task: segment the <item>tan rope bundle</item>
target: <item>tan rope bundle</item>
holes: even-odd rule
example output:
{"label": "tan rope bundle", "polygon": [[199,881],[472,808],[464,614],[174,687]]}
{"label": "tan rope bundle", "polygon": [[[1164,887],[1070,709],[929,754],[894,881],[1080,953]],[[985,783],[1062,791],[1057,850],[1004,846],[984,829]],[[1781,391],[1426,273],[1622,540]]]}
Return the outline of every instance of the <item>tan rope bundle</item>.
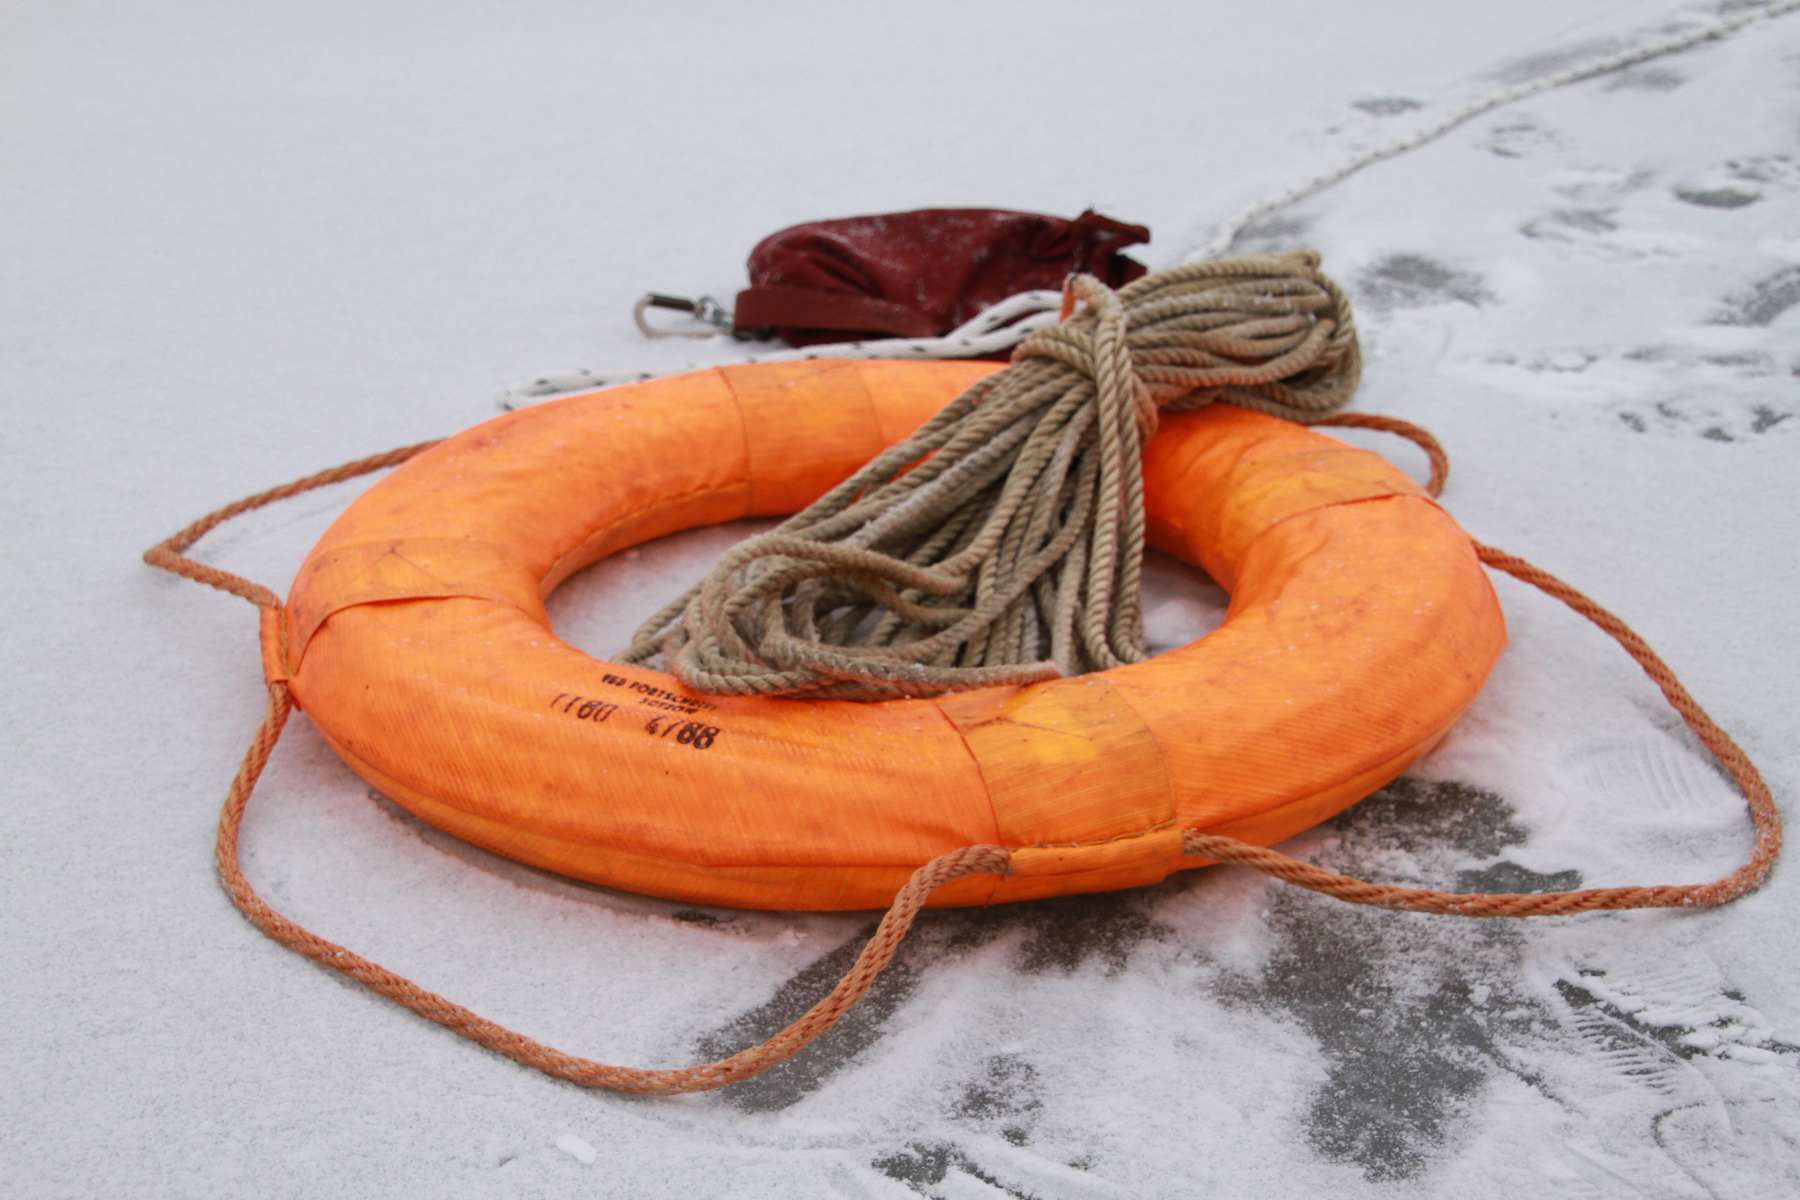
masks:
{"label": "tan rope bundle", "polygon": [[1139,588],[1145,528],[1139,460],[1162,407],[1179,412],[1219,400],[1298,421],[1317,422],[1347,402],[1359,381],[1360,357],[1348,301],[1310,252],[1213,260],[1147,276],[1116,292],[1087,275],[1071,279],[1067,298],[1086,301],[1085,311],[1020,343],[1011,366],[978,382],[911,437],[883,453],[808,509],[726,554],[703,581],[642,625],[621,661],[640,664],[657,656],[689,687],[714,693],[884,698],[1026,683],[1113,667],[1145,658]]}

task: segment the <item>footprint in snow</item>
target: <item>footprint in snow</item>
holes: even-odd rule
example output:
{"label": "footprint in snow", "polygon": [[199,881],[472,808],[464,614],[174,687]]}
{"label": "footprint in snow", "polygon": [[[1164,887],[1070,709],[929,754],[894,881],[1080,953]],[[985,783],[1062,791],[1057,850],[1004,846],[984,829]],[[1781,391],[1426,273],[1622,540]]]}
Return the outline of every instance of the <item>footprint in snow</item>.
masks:
{"label": "footprint in snow", "polygon": [[1573,374],[1585,371],[1601,359],[1602,355],[1596,351],[1584,349],[1562,349],[1534,355],[1524,359],[1509,352],[1500,352],[1489,357],[1488,361],[1497,365],[1517,368],[1534,373],[1552,372],[1562,374]]}
{"label": "footprint in snow", "polygon": [[1420,308],[1442,303],[1459,302],[1479,307],[1493,300],[1482,276],[1473,272],[1459,270],[1422,254],[1396,253],[1385,256],[1358,274],[1354,301],[1373,312],[1386,312],[1403,308]]}
{"label": "footprint in snow", "polygon": [[1038,1200],[1052,1196],[1090,1197],[1094,1200],[1126,1200],[1138,1193],[1089,1172],[1090,1165],[1084,1158],[1065,1163],[1020,1150],[990,1144],[977,1149],[938,1140],[921,1140],[878,1158],[870,1164],[877,1173],[904,1184],[917,1194],[935,1197],[1005,1197],[1015,1200]]}
{"label": "footprint in snow", "polygon": [[1768,1182],[1767,1151],[1800,1143],[1800,1126],[1791,1115],[1800,1107],[1800,1076],[1787,1067],[1800,1059],[1800,1046],[1778,1035],[1764,1015],[1727,983],[1715,963],[1700,949],[1684,954],[1571,964],[1554,983],[1562,1009],[1561,1024],[1585,1049],[1579,1073],[1549,1071],[1540,1086],[1597,1133],[1625,1183],[1648,1194],[1683,1175],[1701,1187],[1703,1195],[1760,1194],[1740,1189],[1747,1178]]}
{"label": "footprint in snow", "polygon": [[1524,158],[1541,150],[1556,146],[1557,140],[1554,135],[1527,118],[1517,118],[1493,126],[1478,147],[1501,158]]}
{"label": "footprint in snow", "polygon": [[1605,86],[1606,91],[1632,90],[1636,91],[1667,92],[1681,87],[1688,79],[1680,72],[1665,65],[1648,64],[1614,73]]}
{"label": "footprint in snow", "polygon": [[1800,427],[1800,423],[1791,423],[1796,413],[1795,407],[1779,408],[1765,403],[1750,403],[1735,411],[1726,411],[1714,403],[1684,398],[1676,400],[1661,400],[1648,405],[1633,404],[1615,407],[1614,414],[1622,427],[1634,433],[1695,434],[1708,441],[1731,443],[1751,441],[1772,431],[1790,432]]}
{"label": "footprint in snow", "polygon": [[1236,233],[1227,251],[1230,255],[1282,253],[1305,247],[1307,242],[1306,236],[1316,222],[1314,217],[1286,213],[1276,213],[1244,227]]}
{"label": "footprint in snow", "polygon": [[1370,98],[1353,102],[1353,107],[1366,114],[1378,117],[1390,117],[1417,110],[1423,107],[1421,102],[1407,97],[1399,96],[1384,96]]}
{"label": "footprint in snow", "polygon": [[1655,181],[1655,172],[1644,168],[1628,170],[1605,166],[1593,166],[1581,168],[1567,168],[1551,172],[1543,181],[1551,190],[1568,201],[1586,205],[1604,203],[1643,189]]}
{"label": "footprint in snow", "polygon": [[1561,71],[1580,64],[1594,61],[1624,49],[1626,44],[1615,37],[1598,37],[1516,58],[1492,73],[1490,77],[1505,83],[1522,83]]}
{"label": "footprint in snow", "polygon": [[[1625,397],[1600,409],[1628,432],[1701,437],[1721,444],[1752,441],[1772,432],[1787,434],[1800,427],[1785,374],[1800,377],[1800,362],[1786,368],[1774,353],[1755,349],[1706,351],[1692,346],[1658,344],[1640,346],[1615,357],[1607,351],[1576,347],[1522,358],[1506,351],[1491,355],[1486,361],[1501,371],[1517,370],[1539,375],[1592,373],[1612,394]],[[1782,302],[1800,303],[1800,268],[1787,268],[1729,300],[1715,324],[1738,324]]]}
{"label": "footprint in snow", "polygon": [[1698,207],[1727,210],[1748,207],[1774,194],[1800,188],[1800,164],[1786,154],[1737,158],[1714,166],[1687,178],[1675,186],[1674,195],[1681,201]]}
{"label": "footprint in snow", "polygon": [[1702,245],[1694,235],[1625,222],[1620,215],[1621,209],[1615,205],[1583,205],[1556,208],[1523,222],[1518,230],[1522,235],[1558,251],[1575,250],[1609,260],[1669,259],[1682,257]]}
{"label": "footprint in snow", "polygon": [[1741,812],[1741,803],[1712,762],[1685,742],[1659,733],[1597,742],[1575,753],[1583,780],[1596,796],[1627,796],[1655,812],[1679,812],[1722,802],[1735,820]]}
{"label": "footprint in snow", "polygon": [[1800,304],[1800,265],[1790,265],[1774,272],[1729,295],[1711,320],[1711,324],[1756,327],[1766,327],[1795,306]]}

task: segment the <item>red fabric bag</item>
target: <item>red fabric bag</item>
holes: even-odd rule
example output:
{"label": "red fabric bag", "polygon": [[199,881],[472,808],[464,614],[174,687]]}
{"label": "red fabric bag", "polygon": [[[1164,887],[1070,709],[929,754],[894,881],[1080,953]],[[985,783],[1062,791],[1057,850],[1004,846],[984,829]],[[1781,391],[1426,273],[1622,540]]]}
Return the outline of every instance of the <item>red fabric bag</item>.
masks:
{"label": "red fabric bag", "polygon": [[931,209],[807,223],[782,230],[757,245],[747,260],[751,287],[738,295],[734,313],[734,333],[754,337],[772,330],[793,346],[896,336],[941,336],[1005,297],[1033,289],[1059,289],[1068,273],[1087,272],[1116,288],[1147,273],[1145,266],[1119,253],[1125,247],[1149,241],[1150,231],[1086,211],[1073,221],[1044,215],[988,209]]}

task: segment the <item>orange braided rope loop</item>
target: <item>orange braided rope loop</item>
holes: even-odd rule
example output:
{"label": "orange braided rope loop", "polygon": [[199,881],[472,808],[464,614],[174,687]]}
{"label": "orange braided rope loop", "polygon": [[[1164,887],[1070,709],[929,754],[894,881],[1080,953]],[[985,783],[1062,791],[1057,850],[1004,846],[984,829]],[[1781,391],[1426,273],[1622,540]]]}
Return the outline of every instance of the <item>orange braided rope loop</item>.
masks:
{"label": "orange braided rope loop", "polygon": [[[215,848],[217,866],[226,892],[250,921],[275,941],[490,1049],[543,1072],[587,1086],[634,1093],[668,1094],[709,1090],[752,1076],[790,1057],[836,1024],[862,997],[893,956],[930,894],[944,884],[968,874],[1009,872],[1011,853],[997,846],[973,845],[937,857],[918,869],[899,893],[854,964],[833,990],[797,1020],[766,1041],[720,1061],[676,1070],[647,1070],[613,1066],[565,1054],[488,1020],[290,921],[261,899],[242,872],[237,843],[247,804],[294,707],[286,682],[269,680],[267,713],[244,757],[222,809]],[[267,588],[184,556],[182,552],[226,520],[282,499],[399,464],[438,443],[434,440],[354,461],[257,494],[209,514],[144,553],[144,562],[247,599],[260,608],[281,608],[279,598]]]}
{"label": "orange braided rope loop", "polygon": [[397,465],[438,444],[440,438],[347,463],[242,499],[202,518],[146,551],[142,557],[146,563],[246,599],[260,608],[280,607],[280,598],[265,587],[186,557],[183,553],[214,528],[232,518],[292,496]]}
{"label": "orange braided rope loop", "polygon": [[1698,885],[1607,888],[1532,894],[1449,893],[1376,884],[1337,874],[1267,848],[1192,830],[1183,835],[1186,853],[1250,867],[1347,902],[1423,912],[1480,917],[1557,915],[1615,909],[1713,906],[1732,900],[1759,885],[1778,857],[1783,839],[1781,820],[1768,787],[1755,766],[1729,736],[1717,726],[1679,682],[1665,662],[1629,627],[1589,598],[1548,573],[1500,550],[1475,542],[1480,560],[1555,597],[1603,629],[1635,659],[1710,752],[1725,766],[1744,795],[1757,833],[1751,857],[1733,873],[1714,882]]}
{"label": "orange braided rope loop", "polygon": [[[1772,868],[1784,841],[1781,820],[1765,781],[1749,758],[1688,693],[1665,662],[1628,625],[1579,591],[1547,572],[1496,548],[1473,542],[1480,559],[1559,600],[1601,628],[1631,655],[1710,752],[1724,765],[1743,793],[1757,833],[1751,857],[1731,875],[1704,885],[1633,887],[1525,894],[1452,893],[1377,884],[1338,874],[1261,846],[1195,830],[1184,832],[1185,853],[1248,867],[1347,902],[1414,911],[1478,917],[1559,915],[1592,911],[1662,907],[1705,907],[1727,902],[1758,886]],[[1449,472],[1448,457],[1435,437],[1423,428],[1397,418],[1342,412],[1315,424],[1373,429],[1396,434],[1417,443],[1430,459],[1431,474],[1425,488],[1432,497],[1440,495]]]}
{"label": "orange braided rope loop", "polygon": [[[267,713],[228,791],[218,830],[216,858],[224,888],[247,918],[275,941],[492,1050],[551,1075],[588,1086],[625,1092],[663,1094],[710,1090],[754,1075],[790,1057],[832,1027],[865,993],[890,960],[933,890],[966,874],[1010,872],[1011,853],[1002,847],[977,844],[942,855],[918,869],[899,893],[851,968],[830,993],[785,1029],[758,1045],[716,1062],[665,1071],[617,1067],[566,1054],[498,1025],[290,921],[263,902],[242,873],[238,850],[239,831],[247,803],[294,706],[285,681],[270,681]],[[1662,660],[1625,623],[1552,575],[1498,550],[1475,542],[1481,560],[1561,600],[1606,631],[1630,653],[1743,790],[1757,831],[1750,860],[1729,876],[1705,885],[1609,888],[1538,894],[1460,894],[1376,884],[1344,876],[1263,847],[1195,830],[1184,831],[1184,853],[1248,867],[1352,903],[1463,916],[1534,916],[1635,908],[1712,906],[1729,901],[1756,887],[1770,871],[1783,843],[1780,819],[1767,786],[1750,760],[1698,705]],[[275,501],[403,462],[436,442],[427,442],[352,462],[258,494],[210,514],[145,553],[146,562],[244,598],[262,608],[280,608],[280,600],[269,589],[186,557],[181,553],[225,520]],[[1318,424],[1370,428],[1398,434],[1420,445],[1431,461],[1430,495],[1439,495],[1448,472],[1448,458],[1430,433],[1405,421],[1360,414],[1339,414]]]}
{"label": "orange braided rope loop", "polygon": [[1332,426],[1368,429],[1395,434],[1414,442],[1426,453],[1430,466],[1430,477],[1423,487],[1433,498],[1441,495],[1449,474],[1449,459],[1440,442],[1430,433],[1421,427],[1401,419],[1372,414],[1340,412],[1311,424],[1318,426]]}
{"label": "orange braided rope loop", "polygon": [[215,857],[226,891],[249,920],[276,941],[478,1044],[550,1075],[586,1086],[631,1093],[670,1094],[712,1090],[754,1075],[792,1056],[826,1031],[861,1000],[877,975],[887,966],[930,894],[943,884],[971,873],[1007,873],[1011,854],[998,846],[969,846],[938,857],[915,871],[852,966],[832,991],[797,1020],[767,1040],[720,1061],[679,1069],[659,1070],[612,1066],[564,1053],[486,1019],[290,921],[265,903],[245,879],[238,858],[238,835],[246,804],[293,707],[285,684],[270,682],[268,712],[230,788],[219,825]]}

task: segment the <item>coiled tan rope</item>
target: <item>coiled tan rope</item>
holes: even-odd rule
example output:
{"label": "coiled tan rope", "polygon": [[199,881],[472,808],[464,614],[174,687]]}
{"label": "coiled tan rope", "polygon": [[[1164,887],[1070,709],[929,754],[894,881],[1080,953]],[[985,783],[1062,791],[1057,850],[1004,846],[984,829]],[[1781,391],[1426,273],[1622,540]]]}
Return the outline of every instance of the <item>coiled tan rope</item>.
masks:
{"label": "coiled tan rope", "polygon": [[1315,251],[1216,260],[1146,276],[1116,293],[1088,275],[1071,278],[1068,297],[1087,302],[1082,314],[1026,337],[1008,368],[982,379],[920,429],[783,525],[728,552],[702,582],[643,624],[621,661],[640,664],[657,656],[689,687],[713,693],[881,698],[1033,682],[1141,661],[1145,656],[1138,583],[1145,528],[1139,458],[1161,408],[1182,411],[1219,400],[1298,421],[1319,421],[1348,401],[1359,379],[1360,355],[1347,298],[1319,269]]}

